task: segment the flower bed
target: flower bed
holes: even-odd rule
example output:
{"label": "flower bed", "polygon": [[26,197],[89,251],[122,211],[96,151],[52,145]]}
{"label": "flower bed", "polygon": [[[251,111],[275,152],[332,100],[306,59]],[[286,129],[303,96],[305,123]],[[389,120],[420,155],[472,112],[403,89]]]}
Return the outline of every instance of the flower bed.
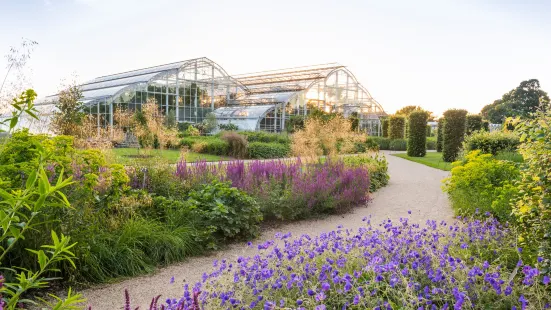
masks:
{"label": "flower bed", "polygon": [[[517,248],[511,231],[489,216],[486,220],[464,221],[452,224],[427,221],[426,227],[408,223],[408,219],[402,219],[397,223],[386,221],[377,226],[371,225],[369,219],[363,218],[367,225],[356,231],[339,226],[337,230],[315,236],[296,236],[277,234],[276,239],[258,245],[258,255],[251,257],[240,257],[235,261],[214,261],[212,273],[204,274],[202,281],[192,285],[185,284],[183,297],[167,299],[162,309],[405,309],[548,309],[551,296],[548,276],[543,276],[537,268],[523,264],[521,259],[522,249]],[[156,305],[150,309],[159,309]]]}

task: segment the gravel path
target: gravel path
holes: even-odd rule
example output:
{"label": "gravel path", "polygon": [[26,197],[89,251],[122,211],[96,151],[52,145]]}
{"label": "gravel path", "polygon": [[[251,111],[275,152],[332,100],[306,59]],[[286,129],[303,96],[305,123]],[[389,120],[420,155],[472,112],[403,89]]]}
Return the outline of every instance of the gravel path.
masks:
{"label": "gravel path", "polygon": [[[441,180],[447,176],[448,172],[435,169],[410,161],[389,155],[389,152],[385,152],[389,165],[390,181],[388,185],[372,195],[373,200],[365,207],[355,208],[352,212],[342,215],[331,216],[316,220],[307,220],[283,225],[265,230],[260,238],[253,243],[272,239],[276,232],[292,232],[292,236],[299,236],[304,233],[312,235],[333,230],[341,224],[348,228],[356,229],[363,224],[362,217],[372,215],[372,223],[377,223],[387,218],[396,219],[407,217],[413,222],[424,224],[427,219],[444,220],[449,220],[454,216],[446,196],[441,190]],[[161,301],[168,297],[181,297],[183,283],[194,283],[200,280],[202,274],[210,270],[213,260],[222,258],[235,259],[239,256],[255,254],[255,249],[244,244],[234,244],[222,251],[216,252],[209,256],[195,257],[189,259],[184,262],[160,269],[155,274],[128,279],[115,284],[99,286],[82,292],[94,310],[122,309],[124,302],[124,289],[128,288],[134,308],[139,304],[141,309],[147,309],[152,297],[162,293]],[[176,278],[174,284],[169,283],[172,276]],[[412,214],[408,215],[410,209]]]}

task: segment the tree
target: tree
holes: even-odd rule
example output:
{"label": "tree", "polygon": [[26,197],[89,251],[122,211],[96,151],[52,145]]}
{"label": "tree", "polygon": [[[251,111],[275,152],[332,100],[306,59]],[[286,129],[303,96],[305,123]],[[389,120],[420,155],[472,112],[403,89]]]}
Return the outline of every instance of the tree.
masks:
{"label": "tree", "polygon": [[428,113],[424,111],[415,111],[410,114],[408,118],[409,128],[409,133],[407,147],[407,155],[414,157],[424,157],[426,154],[426,128],[428,116]]}
{"label": "tree", "polygon": [[389,138],[392,139],[402,139],[404,138],[404,134],[406,119],[403,115],[391,115],[389,119]]}
{"label": "tree", "polygon": [[407,118],[412,112],[417,111],[423,111],[427,113],[428,115],[428,121],[434,121],[435,119],[432,112],[425,110],[419,106],[412,105],[408,105],[396,111],[395,115],[402,115],[406,117]]}
{"label": "tree", "polygon": [[445,120],[443,117],[438,121],[437,134],[436,151],[438,152],[442,152],[443,142],[443,133],[445,121]]}
{"label": "tree", "polygon": [[446,162],[451,162],[455,161],[461,148],[464,139],[466,126],[466,119],[467,111],[459,109],[452,109],[444,112],[445,123],[443,133],[443,160]]}
{"label": "tree", "polygon": [[501,99],[496,100],[491,104],[484,106],[481,112],[482,116],[493,123],[501,123],[508,117],[514,117],[518,116],[522,118],[528,118],[533,113],[539,110],[545,111],[550,108],[550,99],[547,93],[540,88],[540,82],[536,79],[532,79],[523,81],[514,89],[503,95]]}
{"label": "tree", "polygon": [[51,128],[56,134],[63,135],[79,136],[80,131],[85,115],[83,111],[84,105],[81,101],[83,96],[78,86],[74,85],[73,84],[59,93],[57,102],[54,104],[57,110],[53,114],[51,122]]}
{"label": "tree", "polygon": [[466,120],[466,131],[467,135],[469,135],[476,131],[484,129],[483,128],[483,120],[481,115],[467,115]]}

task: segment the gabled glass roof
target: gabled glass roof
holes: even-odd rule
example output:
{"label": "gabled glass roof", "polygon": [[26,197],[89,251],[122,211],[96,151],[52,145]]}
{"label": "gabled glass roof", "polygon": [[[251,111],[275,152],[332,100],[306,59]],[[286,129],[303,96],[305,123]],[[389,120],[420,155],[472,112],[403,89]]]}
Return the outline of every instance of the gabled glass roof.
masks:
{"label": "gabled glass roof", "polygon": [[213,113],[217,119],[222,119],[226,118],[231,119],[258,119],[262,117],[269,111],[275,108],[275,105],[251,105],[249,106],[238,106],[222,107],[217,109],[213,111]]}

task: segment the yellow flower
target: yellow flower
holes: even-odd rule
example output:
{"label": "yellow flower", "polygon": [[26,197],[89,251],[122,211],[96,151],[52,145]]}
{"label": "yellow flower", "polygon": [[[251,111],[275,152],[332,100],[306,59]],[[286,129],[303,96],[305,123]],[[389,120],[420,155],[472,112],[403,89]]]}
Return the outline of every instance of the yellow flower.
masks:
{"label": "yellow flower", "polygon": [[530,211],[530,207],[527,205],[521,205],[519,209],[519,211],[523,214],[525,214],[529,212]]}

